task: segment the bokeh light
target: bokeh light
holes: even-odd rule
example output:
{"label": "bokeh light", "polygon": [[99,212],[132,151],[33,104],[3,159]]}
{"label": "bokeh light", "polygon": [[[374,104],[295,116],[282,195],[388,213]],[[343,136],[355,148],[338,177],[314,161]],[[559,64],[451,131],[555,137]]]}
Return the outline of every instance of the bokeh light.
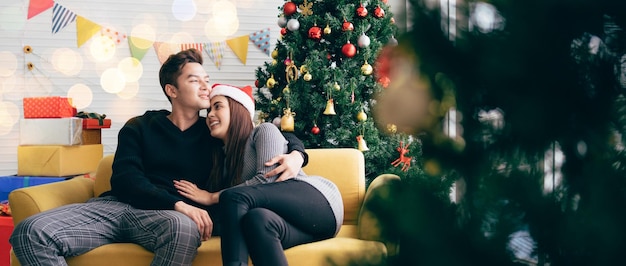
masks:
{"label": "bokeh light", "polygon": [[124,74],[126,82],[134,82],[139,80],[143,74],[143,65],[138,59],[131,57],[127,57],[123,59],[118,63],[118,69]]}
{"label": "bokeh light", "polygon": [[17,79],[15,75],[11,75],[13,76],[5,77],[1,77],[0,75],[0,95],[3,95],[15,91]]}
{"label": "bokeh light", "polygon": [[77,75],[81,71],[83,67],[83,60],[81,55],[73,50],[68,48],[60,48],[53,51],[51,62],[55,70],[56,70],[66,75],[71,76]]}
{"label": "bokeh light", "polygon": [[101,86],[106,92],[110,93],[115,94],[121,91],[125,86],[126,81],[123,73],[117,68],[110,68],[105,70],[101,76],[100,81]]}
{"label": "bokeh light", "polygon": [[210,40],[213,42],[218,42],[225,41],[228,37],[225,35],[218,29],[220,25],[217,24],[215,18],[210,18],[206,23],[204,28],[205,36]]}
{"label": "bokeh light", "polygon": [[127,82],[125,88],[121,91],[117,93],[118,96],[123,99],[129,99],[133,98],[138,94],[139,88],[139,83],[137,82]]}
{"label": "bokeh light", "polygon": [[212,8],[214,3],[212,1],[200,0],[195,0],[195,4],[197,8],[197,12],[201,14],[209,14],[212,12]]}
{"label": "bokeh light", "polygon": [[227,36],[232,35],[238,31],[239,25],[238,15],[236,7],[232,2],[225,0],[220,0],[215,3],[213,7],[213,17],[215,21],[217,27],[216,28],[222,35]]}
{"label": "bokeh light", "polygon": [[5,101],[0,103],[0,135],[5,135],[9,133],[13,129],[14,125],[18,123],[20,115],[20,112],[18,106],[11,102]]}
{"label": "bokeh light", "polygon": [[191,43],[195,43],[194,37],[188,32],[177,32],[171,37],[170,42],[171,43],[176,44]]}
{"label": "bokeh light", "polygon": [[160,61],[163,62],[172,54],[174,54],[180,51],[180,44],[170,43],[158,43],[157,46],[155,50],[157,51],[157,55]]}
{"label": "bokeh light", "polygon": [[0,52],[0,62],[2,62],[2,64],[0,64],[0,77],[8,77],[14,75],[15,72],[17,68],[17,57],[12,53],[7,51],[4,51]]}
{"label": "bokeh light", "polygon": [[83,109],[87,107],[92,104],[93,98],[93,94],[91,89],[87,85],[80,83],[74,85],[68,90],[67,97],[72,99],[73,105],[78,109]]}
{"label": "bokeh light", "polygon": [[174,0],[172,4],[172,13],[175,18],[181,21],[187,21],[191,20],[195,17],[196,13],[197,10],[196,5],[194,0]]}
{"label": "bokeh light", "polygon": [[155,29],[151,26],[147,24],[140,24],[132,28],[132,30],[129,38],[133,45],[141,49],[146,49],[150,47],[153,43],[156,37]]}
{"label": "bokeh light", "polygon": [[94,36],[91,40],[90,49],[90,53],[93,58],[98,62],[108,61],[115,55],[116,49],[116,45],[114,41],[106,36],[97,35],[99,36]]}
{"label": "bokeh light", "polygon": [[19,122],[20,114],[20,110],[18,106],[14,103],[9,101],[4,101],[0,102],[0,124],[7,126],[12,126],[17,123]]}

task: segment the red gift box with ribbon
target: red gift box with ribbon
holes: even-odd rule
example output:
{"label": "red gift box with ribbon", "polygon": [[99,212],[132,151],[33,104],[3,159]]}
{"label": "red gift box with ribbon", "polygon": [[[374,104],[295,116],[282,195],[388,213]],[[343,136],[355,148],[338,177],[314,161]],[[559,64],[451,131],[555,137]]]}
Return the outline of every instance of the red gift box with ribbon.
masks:
{"label": "red gift box with ribbon", "polygon": [[10,254],[11,246],[8,240],[13,230],[13,221],[11,216],[0,216],[0,265],[9,265],[10,261]]}
{"label": "red gift box with ribbon", "polygon": [[59,118],[72,117],[76,115],[77,110],[72,104],[72,100],[71,98],[55,96],[48,96],[44,97],[28,97],[23,99],[24,118]]}

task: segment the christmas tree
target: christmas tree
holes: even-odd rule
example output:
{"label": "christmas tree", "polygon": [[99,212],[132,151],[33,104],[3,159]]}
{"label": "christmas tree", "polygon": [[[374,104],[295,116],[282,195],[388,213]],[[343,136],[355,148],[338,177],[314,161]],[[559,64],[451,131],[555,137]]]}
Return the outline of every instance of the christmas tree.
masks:
{"label": "christmas tree", "polygon": [[388,81],[376,76],[374,63],[383,46],[398,43],[394,36],[398,32],[386,0],[363,1],[355,0],[336,0],[326,1],[292,0],[279,7],[278,24],[281,28],[281,36],[271,54],[273,59],[256,70],[257,108],[261,111],[260,120],[275,123],[281,130],[295,133],[304,143],[307,148],[345,147],[356,148],[363,151],[366,161],[366,176],[368,180],[382,173],[391,172],[419,175],[419,156],[421,149],[418,142],[413,142],[405,135],[397,134],[393,124],[381,130],[375,125],[371,114],[373,95],[387,85]]}
{"label": "christmas tree", "polygon": [[[390,187],[392,193],[367,207],[378,213],[388,234],[398,239],[399,255],[390,259],[393,265],[619,265],[626,246],[626,160],[624,145],[626,138],[625,102],[626,78],[626,3],[619,1],[496,0],[456,2],[459,6],[438,6],[446,1],[412,0],[413,29],[398,38],[399,44],[389,50],[384,59],[389,62],[390,85],[378,94],[376,116],[381,126],[394,123],[399,130],[421,139],[425,174],[434,178],[453,177],[463,184],[463,195],[458,203],[446,202],[426,186],[400,183]],[[442,126],[455,113],[458,136],[443,133]]]}

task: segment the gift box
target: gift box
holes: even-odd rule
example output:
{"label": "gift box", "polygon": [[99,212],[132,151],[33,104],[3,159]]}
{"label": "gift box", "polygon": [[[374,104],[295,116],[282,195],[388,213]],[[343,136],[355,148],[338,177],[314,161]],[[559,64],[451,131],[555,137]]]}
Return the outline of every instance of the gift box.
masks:
{"label": "gift box", "polygon": [[101,144],[101,129],[84,129],[83,127],[81,140],[83,145],[94,144]]}
{"label": "gift box", "polygon": [[76,108],[72,104],[71,98],[55,96],[49,96],[47,97],[28,97],[23,99],[24,118],[55,118],[74,117],[77,112]]}
{"label": "gift box", "polygon": [[86,129],[93,129],[110,128],[111,124],[111,120],[109,119],[103,119],[87,118],[83,118],[83,128]]}
{"label": "gift box", "polygon": [[0,265],[6,266],[10,265],[10,253],[11,247],[9,243],[9,238],[12,233],[14,227],[12,217],[8,216],[0,216]]}
{"label": "gift box", "polygon": [[77,175],[94,172],[103,156],[103,144],[91,144],[89,145],[74,145],[70,146],[54,145],[34,145],[36,146],[22,145],[18,146],[17,157],[18,169],[17,176],[56,176],[54,177]]}
{"label": "gift box", "polygon": [[62,181],[67,179],[64,177],[52,177],[22,176],[4,176],[0,178],[0,201],[7,200],[8,198],[8,194],[12,191],[19,188],[34,186],[49,183]]}
{"label": "gift box", "polygon": [[20,126],[19,145],[78,145],[82,144],[82,119],[73,117],[71,118],[38,118],[20,119]]}

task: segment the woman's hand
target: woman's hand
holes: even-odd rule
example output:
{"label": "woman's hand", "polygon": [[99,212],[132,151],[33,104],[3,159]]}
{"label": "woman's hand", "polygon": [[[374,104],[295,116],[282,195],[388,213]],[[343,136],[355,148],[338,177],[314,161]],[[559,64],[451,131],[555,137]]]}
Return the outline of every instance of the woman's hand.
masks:
{"label": "woman's hand", "polygon": [[219,195],[219,193],[211,193],[205,190],[200,189],[194,184],[188,181],[184,180],[174,180],[174,186],[178,191],[181,195],[194,201],[200,204],[208,206],[217,203],[216,199]]}

